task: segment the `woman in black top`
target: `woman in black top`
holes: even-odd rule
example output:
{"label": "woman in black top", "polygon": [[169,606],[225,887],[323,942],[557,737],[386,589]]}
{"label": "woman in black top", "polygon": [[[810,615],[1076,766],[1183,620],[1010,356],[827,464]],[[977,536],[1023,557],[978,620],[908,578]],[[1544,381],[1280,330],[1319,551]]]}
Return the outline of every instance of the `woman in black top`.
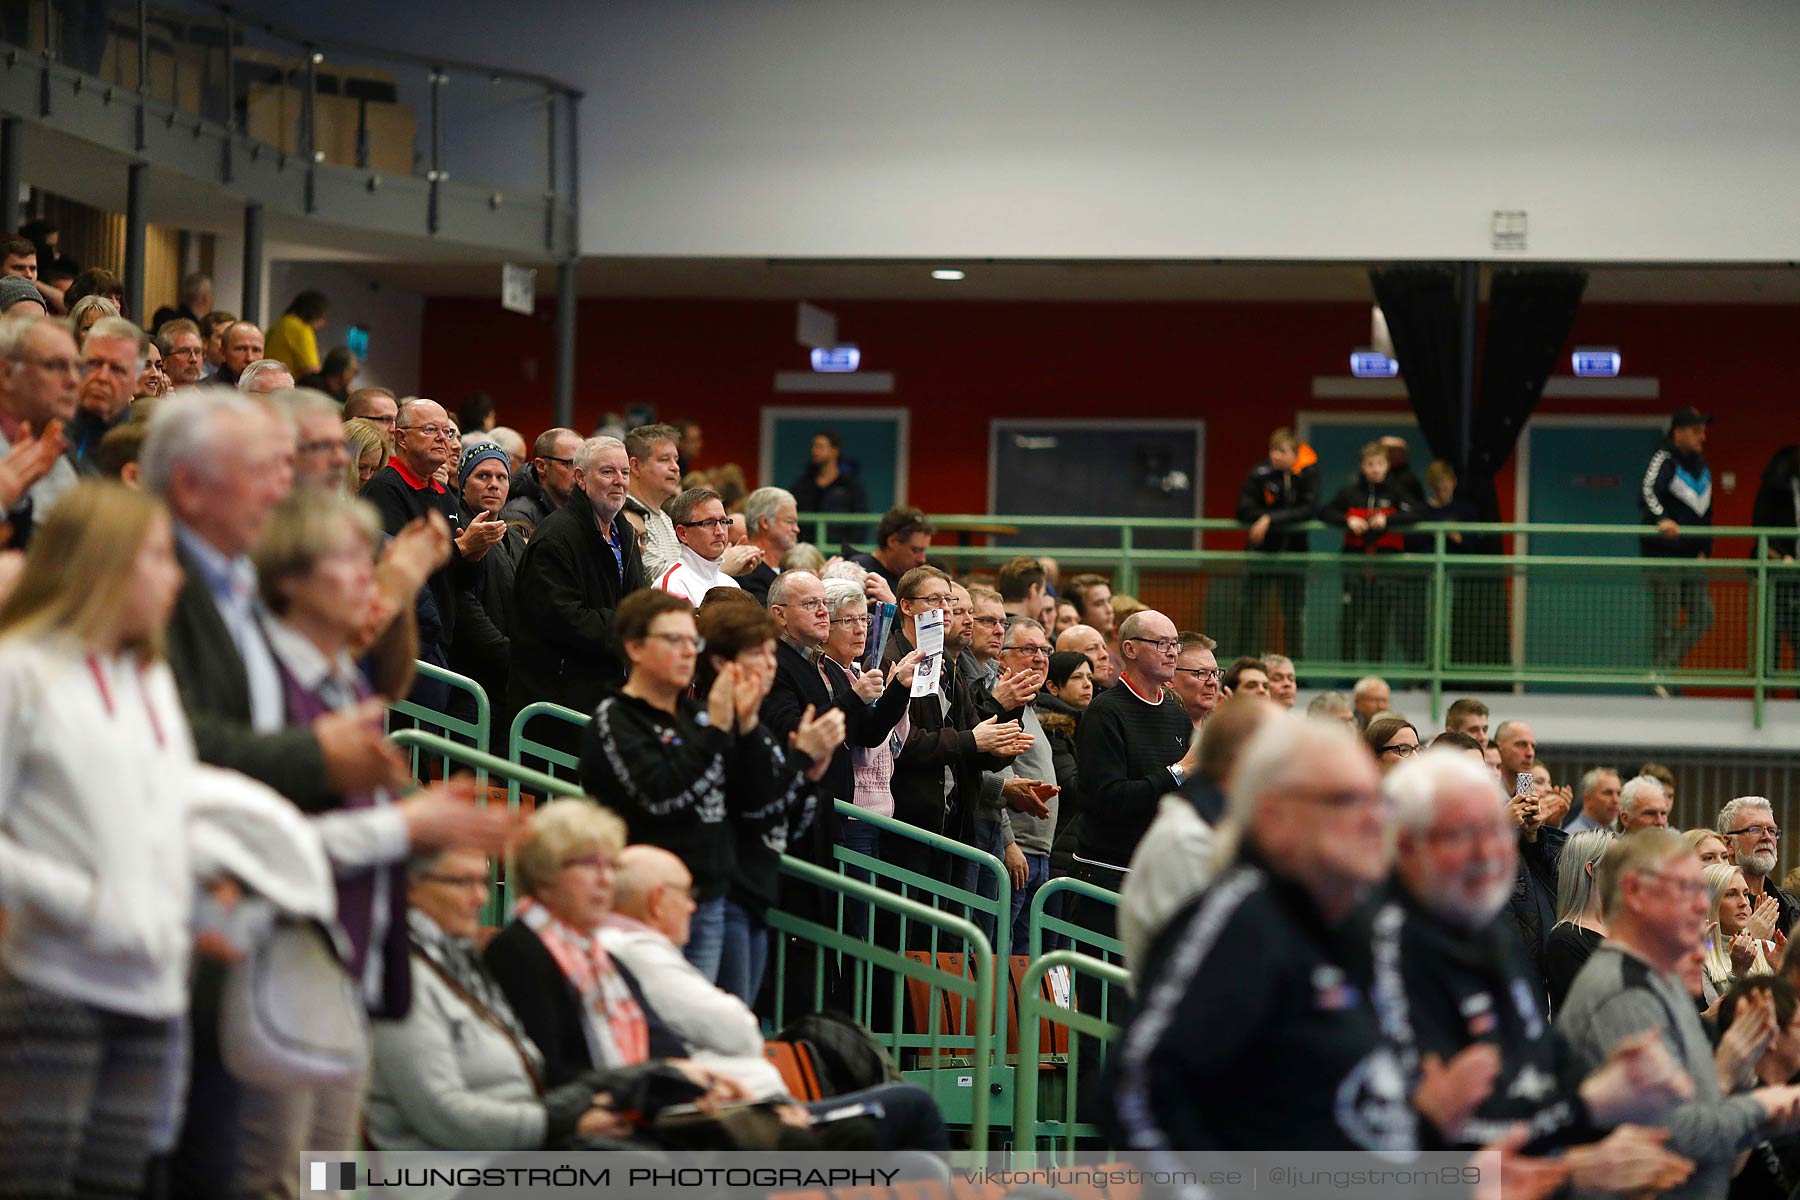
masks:
{"label": "woman in black top", "polygon": [[1546,987],[1550,998],[1552,1015],[1559,1009],[1573,981],[1590,956],[1606,938],[1606,926],[1600,910],[1601,895],[1592,883],[1599,863],[1617,838],[1607,829],[1594,829],[1571,835],[1561,854],[1559,864],[1557,921],[1548,938],[1545,950]]}
{"label": "woman in black top", "polygon": [[[768,934],[764,916],[779,896],[779,859],[810,827],[821,803],[829,803],[816,786],[844,735],[844,713],[833,708],[820,717],[803,716],[788,746],[780,746],[764,724],[739,734],[736,753],[728,765],[726,784],[727,819],[734,851],[724,909],[724,938],[717,984],[753,1007],[767,966]],[[721,672],[731,665],[755,681],[758,710],[775,680],[778,628],[770,614],[740,589],[717,588],[710,592],[700,607],[696,627],[706,646],[696,668],[696,693],[708,693]]]}

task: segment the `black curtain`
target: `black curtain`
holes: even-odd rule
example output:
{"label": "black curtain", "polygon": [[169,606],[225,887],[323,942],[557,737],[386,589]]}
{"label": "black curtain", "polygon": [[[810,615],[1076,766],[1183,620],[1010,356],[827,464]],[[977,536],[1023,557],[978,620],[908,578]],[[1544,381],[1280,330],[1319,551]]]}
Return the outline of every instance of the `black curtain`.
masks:
{"label": "black curtain", "polygon": [[1406,265],[1370,271],[1374,295],[1386,319],[1400,371],[1420,429],[1434,457],[1447,460],[1463,470],[1460,390],[1461,322],[1455,269],[1441,265]]}
{"label": "black curtain", "polygon": [[1479,401],[1472,432],[1469,460],[1459,478],[1459,492],[1476,506],[1482,520],[1497,521],[1501,519],[1494,479],[1511,456],[1519,434],[1537,406],[1547,380],[1570,335],[1587,281],[1586,271],[1563,268],[1499,268],[1491,274],[1486,339],[1481,363]]}

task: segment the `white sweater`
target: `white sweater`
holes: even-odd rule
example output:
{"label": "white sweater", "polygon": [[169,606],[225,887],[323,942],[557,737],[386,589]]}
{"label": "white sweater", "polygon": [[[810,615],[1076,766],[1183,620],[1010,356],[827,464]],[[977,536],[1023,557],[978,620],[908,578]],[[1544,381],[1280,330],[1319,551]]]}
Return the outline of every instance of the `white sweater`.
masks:
{"label": "white sweater", "polygon": [[188,859],[187,800],[197,775],[190,731],[167,664],[139,665],[133,658],[88,656],[71,644],[10,639],[0,642],[0,903],[9,913],[0,943],[0,964],[27,984],[101,1008],[153,1019],[176,1016],[186,1010],[193,880]]}
{"label": "white sweater", "polygon": [[680,547],[678,559],[654,577],[654,587],[684,597],[697,608],[703,600],[707,592],[714,587],[741,587],[738,581],[722,571],[720,563],[703,558],[692,549],[684,545]]}

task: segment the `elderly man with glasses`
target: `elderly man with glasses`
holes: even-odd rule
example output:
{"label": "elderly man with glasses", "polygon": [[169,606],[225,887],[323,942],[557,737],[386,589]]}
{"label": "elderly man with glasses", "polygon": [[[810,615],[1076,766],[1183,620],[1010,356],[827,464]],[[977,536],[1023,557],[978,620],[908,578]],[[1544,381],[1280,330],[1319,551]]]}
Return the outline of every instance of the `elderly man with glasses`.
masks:
{"label": "elderly man with glasses", "polygon": [[1794,897],[1775,884],[1778,872],[1778,840],[1781,831],[1775,820],[1771,804],[1765,797],[1743,796],[1731,800],[1721,810],[1716,827],[1729,841],[1735,863],[1742,872],[1753,899],[1753,913],[1747,929],[1753,936],[1771,941],[1778,930],[1784,937],[1790,935],[1800,906]]}
{"label": "elderly man with glasses", "polygon": [[[454,430],[443,407],[429,399],[411,399],[399,408],[395,423],[394,453],[388,464],[364,485],[360,497],[376,505],[386,534],[397,535],[412,522],[436,511],[447,523],[453,535],[451,561],[430,576],[417,604],[420,660],[447,669],[454,632],[456,592],[473,581],[473,565],[504,537],[507,525],[495,515],[481,514],[464,524],[456,497],[433,477],[450,458]],[[446,686],[423,678],[414,685],[413,700],[442,712],[448,706]]]}
{"label": "elderly man with glasses", "polygon": [[1087,709],[1078,730],[1077,757],[1084,798],[1084,814],[1077,844],[1084,877],[1101,887],[1118,890],[1122,867],[1129,863],[1164,794],[1177,791],[1196,770],[1200,759],[1192,721],[1181,699],[1169,688],[1175,677],[1181,643],[1174,623],[1159,611],[1147,610],[1129,616],[1120,628],[1121,666],[1116,686],[1097,696]]}

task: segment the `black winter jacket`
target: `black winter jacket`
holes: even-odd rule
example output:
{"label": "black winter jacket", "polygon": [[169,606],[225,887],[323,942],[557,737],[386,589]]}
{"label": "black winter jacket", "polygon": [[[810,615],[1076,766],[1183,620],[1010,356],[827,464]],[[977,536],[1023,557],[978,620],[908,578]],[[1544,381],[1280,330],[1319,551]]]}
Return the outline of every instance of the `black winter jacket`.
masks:
{"label": "black winter jacket", "polygon": [[624,576],[621,582],[618,557],[599,531],[587,496],[576,490],[566,506],[547,517],[528,542],[517,568],[514,596],[515,626],[510,640],[509,707],[515,711],[535,701],[551,701],[588,714],[624,681],[627,667],[613,628],[616,608],[623,596],[648,585],[628,524],[621,540],[624,556]]}
{"label": "black winter jacket", "polygon": [[1319,466],[1315,460],[1297,472],[1280,470],[1265,462],[1252,469],[1241,488],[1236,507],[1236,519],[1247,527],[1266,514],[1270,519],[1270,528],[1260,544],[1248,547],[1252,552],[1291,552],[1307,550],[1307,533],[1292,528],[1313,519],[1319,502]]}
{"label": "black winter jacket", "polygon": [[1371,954],[1372,995],[1384,1029],[1395,1035],[1397,1058],[1409,1075],[1409,1089],[1419,1083],[1421,1060],[1432,1054],[1446,1062],[1471,1045],[1487,1043],[1501,1051],[1500,1085],[1495,1087],[1461,1132],[1457,1145],[1473,1149],[1499,1138],[1516,1122],[1527,1125],[1532,1155],[1599,1138],[1578,1092],[1583,1073],[1566,1044],[1544,1017],[1539,1001],[1540,975],[1520,947],[1510,919],[1504,913],[1475,932],[1451,925],[1421,907],[1397,880],[1359,910],[1354,925]]}
{"label": "black winter jacket", "polygon": [[[525,549],[525,541],[518,531],[509,529],[504,538],[470,567],[470,578],[455,594],[456,611],[450,657],[450,669],[475,679],[496,703],[504,703],[510,662],[510,636],[514,623],[514,593],[517,567]],[[474,518],[474,512],[465,505],[461,511],[465,525]]]}
{"label": "black winter jacket", "polygon": [[[939,694],[910,700],[910,732],[897,760],[891,782],[895,818],[973,846],[976,814],[980,806],[981,772],[1003,770],[1012,760],[978,751],[972,730],[982,721],[1001,712],[988,689],[962,676],[953,658],[946,654],[940,678],[940,693],[949,700],[947,712]],[[881,654],[883,671],[913,650],[910,640],[897,628]],[[955,780],[954,811],[945,786],[944,771],[948,766]]]}
{"label": "black winter jacket", "polygon": [[[1359,473],[1337,493],[1320,514],[1324,522],[1346,528],[1343,550],[1347,553],[1389,553],[1403,551],[1404,536],[1398,531],[1420,521],[1423,507],[1413,499],[1408,490],[1396,485],[1391,476],[1380,483],[1372,482]],[[1375,512],[1386,513],[1386,527],[1359,535],[1349,531],[1347,523],[1349,516],[1368,518]]]}

